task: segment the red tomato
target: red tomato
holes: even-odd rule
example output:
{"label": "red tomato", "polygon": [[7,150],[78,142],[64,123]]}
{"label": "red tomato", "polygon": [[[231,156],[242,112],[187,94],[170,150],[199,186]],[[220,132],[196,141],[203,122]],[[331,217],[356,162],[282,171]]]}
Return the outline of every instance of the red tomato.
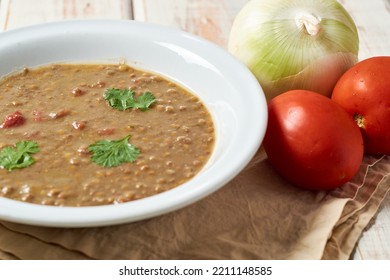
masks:
{"label": "red tomato", "polygon": [[361,130],[364,141],[364,149],[367,154],[390,154],[390,57],[374,57],[362,61],[358,63],[351,68],[340,78],[335,87],[332,95],[332,99],[343,107],[356,121]]}
{"label": "red tomato", "polygon": [[292,90],[277,96],[268,103],[269,122],[263,144],[268,157],[269,161],[276,171],[288,181],[303,188],[314,190],[330,190],[340,186],[351,179],[357,172],[363,158],[363,140],[360,132],[353,120],[339,105],[328,98],[312,91],[302,90]]}
{"label": "red tomato", "polygon": [[6,116],[3,122],[0,126],[0,128],[7,128],[14,127],[22,125],[25,121],[25,119],[21,113],[17,111],[13,113]]}

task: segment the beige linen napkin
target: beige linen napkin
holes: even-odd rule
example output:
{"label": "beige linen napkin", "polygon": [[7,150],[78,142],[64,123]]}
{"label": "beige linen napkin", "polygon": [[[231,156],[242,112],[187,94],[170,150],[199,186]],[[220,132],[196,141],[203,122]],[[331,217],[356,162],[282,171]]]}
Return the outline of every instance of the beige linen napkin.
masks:
{"label": "beige linen napkin", "polygon": [[390,187],[390,156],[376,157],[366,156],[358,174],[343,187],[329,193],[305,191],[289,184],[277,175],[265,157],[264,152],[260,150],[248,166],[232,181],[220,190],[206,198],[181,210],[148,220],[121,225],[96,228],[65,229],[37,227],[4,222],[0,222],[0,259],[169,259],[348,259],[362,232],[376,212]]}

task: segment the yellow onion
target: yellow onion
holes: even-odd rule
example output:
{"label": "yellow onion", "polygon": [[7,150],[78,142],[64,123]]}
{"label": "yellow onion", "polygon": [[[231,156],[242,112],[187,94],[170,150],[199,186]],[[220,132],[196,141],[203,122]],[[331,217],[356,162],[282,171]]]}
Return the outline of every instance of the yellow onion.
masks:
{"label": "yellow onion", "polygon": [[324,95],[330,96],[334,86],[343,73],[358,61],[359,39],[357,29],[353,20],[341,4],[333,0],[250,0],[241,10],[236,17],[231,30],[228,46],[229,51],[245,64],[257,78],[265,93],[268,100],[279,94],[292,89],[305,89],[315,91]]}

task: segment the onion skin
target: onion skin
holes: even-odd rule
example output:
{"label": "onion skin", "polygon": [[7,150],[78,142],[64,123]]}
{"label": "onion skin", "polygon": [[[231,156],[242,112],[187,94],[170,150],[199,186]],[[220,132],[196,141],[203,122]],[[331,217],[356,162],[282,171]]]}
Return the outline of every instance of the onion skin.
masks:
{"label": "onion skin", "polygon": [[263,89],[268,101],[281,93],[294,89],[302,89],[314,91],[326,96],[330,97],[335,84],[342,75],[358,61],[359,39],[355,23],[348,13],[336,0],[320,0],[316,1],[306,0],[250,0],[241,10],[234,21],[229,38],[228,50],[248,67],[257,78]]}

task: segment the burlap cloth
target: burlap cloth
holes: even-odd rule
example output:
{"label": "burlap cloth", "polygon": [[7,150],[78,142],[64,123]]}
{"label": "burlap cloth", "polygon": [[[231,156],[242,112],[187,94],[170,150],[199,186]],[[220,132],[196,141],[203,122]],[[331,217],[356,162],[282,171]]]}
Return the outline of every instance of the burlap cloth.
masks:
{"label": "burlap cloth", "polygon": [[390,156],[377,157],[366,156],[359,172],[351,182],[330,193],[305,191],[290,185],[278,176],[271,167],[262,150],[261,149],[251,162],[234,180],[212,195],[196,203],[178,211],[144,221],[109,227],[68,229],[36,227],[4,222],[0,222],[0,259],[170,259],[348,259],[364,229],[375,215],[390,186]]}

